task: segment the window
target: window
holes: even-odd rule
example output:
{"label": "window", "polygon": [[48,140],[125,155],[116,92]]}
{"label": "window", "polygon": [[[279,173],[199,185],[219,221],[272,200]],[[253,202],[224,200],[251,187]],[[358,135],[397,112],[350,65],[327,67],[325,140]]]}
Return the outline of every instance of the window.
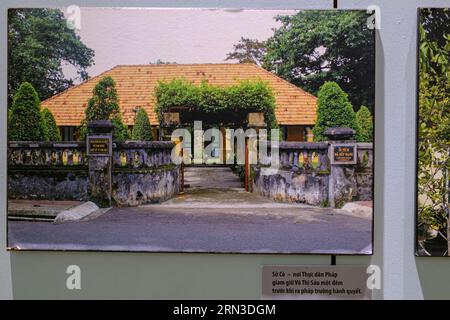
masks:
{"label": "window", "polygon": [[61,126],[60,129],[62,141],[74,141],[75,139],[75,126]]}

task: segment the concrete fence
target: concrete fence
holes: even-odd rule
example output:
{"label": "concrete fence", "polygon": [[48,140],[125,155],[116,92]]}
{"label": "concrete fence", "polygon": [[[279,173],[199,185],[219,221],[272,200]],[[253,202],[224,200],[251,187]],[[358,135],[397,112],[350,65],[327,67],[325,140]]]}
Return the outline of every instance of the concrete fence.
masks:
{"label": "concrete fence", "polygon": [[[372,143],[357,143],[350,141],[332,141],[319,143],[299,142],[281,142],[279,147],[280,161],[280,169],[275,172],[268,170],[264,165],[252,165],[252,191],[278,201],[295,202],[323,206],[339,207],[348,202],[358,200],[372,200],[373,164],[373,148]],[[353,153],[353,159],[348,159],[352,157],[344,152]],[[345,148],[341,155],[338,148]]]}
{"label": "concrete fence", "polygon": [[[13,199],[87,200],[91,199],[91,194],[95,187],[105,189],[104,179],[96,179],[94,186],[89,177],[98,171],[98,157],[88,156],[86,142],[63,142],[59,143],[45,142],[8,142],[8,198]],[[179,167],[171,163],[170,153],[173,146],[172,142],[126,142],[112,144],[111,197],[112,204],[119,206],[133,206],[145,203],[162,201],[179,192]]]}

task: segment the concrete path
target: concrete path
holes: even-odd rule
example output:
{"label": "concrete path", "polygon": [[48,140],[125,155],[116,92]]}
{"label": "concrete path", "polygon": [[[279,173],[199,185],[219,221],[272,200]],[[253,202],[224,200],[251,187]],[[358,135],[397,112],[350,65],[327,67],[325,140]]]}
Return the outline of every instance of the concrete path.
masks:
{"label": "concrete path", "polygon": [[98,218],[90,221],[55,225],[50,223],[38,222],[9,221],[8,246],[17,249],[74,250],[100,250],[178,252],[265,253],[318,253],[367,254],[371,253],[371,220],[339,214],[330,209],[258,209],[202,209],[198,208],[180,209],[158,206],[159,207],[115,208]]}
{"label": "concrete path", "polygon": [[216,188],[220,189],[235,188],[240,188],[243,186],[237,175],[228,167],[207,166],[209,167],[185,167],[185,184],[189,187],[185,189],[194,188]]}

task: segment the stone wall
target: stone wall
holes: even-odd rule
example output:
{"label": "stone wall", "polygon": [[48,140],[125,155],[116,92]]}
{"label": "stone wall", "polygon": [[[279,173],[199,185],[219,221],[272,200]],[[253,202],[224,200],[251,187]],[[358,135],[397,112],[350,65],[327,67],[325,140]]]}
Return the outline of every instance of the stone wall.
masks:
{"label": "stone wall", "polygon": [[[63,142],[59,143],[43,142],[9,142],[8,147],[8,199],[89,200],[89,158],[86,154],[86,142]],[[140,204],[163,201],[171,197],[179,192],[179,167],[172,164],[170,155],[173,144],[169,142],[125,142],[127,143],[113,143],[112,167],[112,196],[113,204],[119,206],[135,206]]]}
{"label": "stone wall", "polygon": [[372,200],[373,164],[373,148],[371,143],[357,143],[357,163],[353,165],[331,165],[328,154],[329,143],[325,142],[319,143],[297,142],[281,142],[279,147],[280,159],[280,169],[276,172],[272,172],[263,166],[257,165],[252,165],[252,191],[277,201],[296,202],[319,206],[333,206],[340,207],[346,202],[358,200]]}
{"label": "stone wall", "polygon": [[279,147],[280,161],[280,168],[277,173],[265,172],[268,171],[264,166],[252,166],[252,191],[275,200],[280,201],[305,203],[313,205],[323,205],[327,201],[329,169],[329,163],[327,155],[328,149],[328,143],[288,142],[281,142]]}
{"label": "stone wall", "polygon": [[173,144],[169,142],[155,142],[129,142],[117,144],[113,154],[113,166],[112,177],[113,181],[112,190],[112,198],[115,205],[120,206],[134,206],[146,203],[160,202],[168,199],[179,192],[179,167],[171,163],[171,152]]}
{"label": "stone wall", "polygon": [[61,200],[88,200],[87,192],[88,184],[87,179],[88,171],[86,151],[86,147],[84,142],[67,143],[33,142],[10,142],[8,145],[7,158],[8,156],[8,198],[13,199],[38,199]]}

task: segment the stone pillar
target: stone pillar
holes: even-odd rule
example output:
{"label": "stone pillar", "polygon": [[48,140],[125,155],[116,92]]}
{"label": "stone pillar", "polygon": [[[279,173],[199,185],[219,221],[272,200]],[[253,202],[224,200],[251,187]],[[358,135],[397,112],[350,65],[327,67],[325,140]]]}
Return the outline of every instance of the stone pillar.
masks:
{"label": "stone pillar", "polygon": [[89,199],[100,207],[111,207],[112,191],[112,133],[114,127],[110,120],[97,120],[88,123],[87,152],[89,159],[88,186],[88,193]]}
{"label": "stone pillar", "polygon": [[347,202],[351,202],[357,194],[357,183],[355,173],[357,158],[357,146],[356,142],[353,138],[356,132],[350,128],[330,128],[323,133],[327,136],[329,141],[328,155],[330,162],[330,169],[328,195],[329,206],[333,208],[341,207]]}
{"label": "stone pillar", "polygon": [[247,125],[248,129],[255,129],[256,136],[249,135],[246,140],[245,175],[245,187],[246,191],[253,191],[253,182],[251,178],[252,174],[252,165],[256,165],[258,161],[258,140],[262,137],[259,137],[260,129],[267,129],[267,133],[266,138],[270,140],[270,131],[265,122],[264,115],[262,112],[251,112],[247,114]]}

